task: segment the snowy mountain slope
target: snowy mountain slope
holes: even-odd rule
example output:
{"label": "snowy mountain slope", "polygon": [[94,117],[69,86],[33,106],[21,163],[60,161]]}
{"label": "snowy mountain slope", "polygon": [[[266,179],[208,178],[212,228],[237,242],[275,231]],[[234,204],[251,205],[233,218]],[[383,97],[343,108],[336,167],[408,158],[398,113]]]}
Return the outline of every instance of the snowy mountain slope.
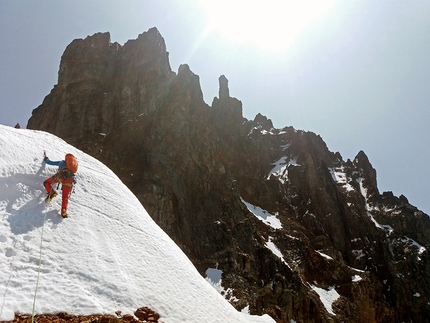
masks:
{"label": "snowy mountain slope", "polygon": [[[40,275],[34,313],[48,313],[67,312],[73,314],[113,313],[119,310],[124,314],[132,314],[138,307],[147,306],[159,313],[163,322],[274,322],[269,316],[257,317],[237,312],[219,293],[202,278],[189,260],[170,238],[156,225],[136,198],[120,180],[106,166],[54,136],[44,132],[12,128],[0,125],[0,320],[12,320],[15,312],[31,314],[41,257]],[[46,196],[41,183],[57,169],[42,162],[44,149],[51,160],[59,160],[69,151],[79,158],[80,167],[77,176],[77,184],[69,202],[69,218],[63,220],[59,214],[61,199],[60,194],[47,207],[42,199]]]}

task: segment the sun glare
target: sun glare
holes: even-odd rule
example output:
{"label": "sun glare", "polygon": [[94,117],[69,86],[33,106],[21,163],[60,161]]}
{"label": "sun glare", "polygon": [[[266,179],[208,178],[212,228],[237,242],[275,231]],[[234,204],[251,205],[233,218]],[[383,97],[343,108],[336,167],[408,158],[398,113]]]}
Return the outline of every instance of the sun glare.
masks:
{"label": "sun glare", "polygon": [[247,0],[201,0],[200,2],[208,17],[206,34],[215,33],[222,38],[238,45],[254,46],[263,51],[280,52],[284,51],[293,46],[301,35],[310,27],[329,13],[335,4],[335,0],[267,0],[263,1]]}

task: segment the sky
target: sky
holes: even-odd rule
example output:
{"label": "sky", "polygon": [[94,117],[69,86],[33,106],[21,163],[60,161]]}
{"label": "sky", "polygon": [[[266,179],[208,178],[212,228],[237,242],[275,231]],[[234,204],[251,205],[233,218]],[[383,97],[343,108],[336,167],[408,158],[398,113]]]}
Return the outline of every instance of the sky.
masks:
{"label": "sky", "polygon": [[177,72],[179,65],[185,63],[199,76],[205,102],[211,104],[219,89],[218,76],[225,75],[229,81],[230,95],[242,101],[244,118],[253,119],[258,112],[272,120],[276,129],[288,126],[319,134],[332,152],[340,152],[344,160],[353,159],[360,150],[364,150],[377,173],[379,192],[391,191],[397,196],[404,194],[412,204],[430,215],[430,170],[426,163],[430,157],[430,63],[430,2],[424,0],[406,1],[400,0],[362,1],[314,0],[292,1],[196,0],[143,1],[139,0],[114,1],[110,0],[42,0],[37,2],[18,0],[0,0],[0,124],[13,126],[18,122],[25,127],[33,109],[39,105],[57,82],[59,63],[66,46],[75,38],[84,38],[97,32],[110,32],[112,42],[123,43],[156,26],[165,40],[172,70]]}
{"label": "sky", "polygon": [[[15,311],[24,314],[33,314],[66,312],[73,315],[112,314],[119,310],[124,314],[133,314],[136,309],[146,306],[160,314],[160,321],[167,323],[187,322],[194,323],[208,322],[275,323],[269,316],[250,316],[248,308],[239,313],[214,287],[221,288],[221,271],[215,266],[208,269],[206,279],[201,276],[187,257],[152,219],[137,199],[112,171],[95,159],[52,135],[41,131],[16,129],[0,125],[0,247],[0,321],[13,320]],[[45,194],[42,182],[57,171],[57,167],[46,165],[43,161],[44,148],[51,160],[61,160],[66,152],[72,153],[78,158],[80,166],[76,175],[77,183],[69,201],[68,218],[64,219],[60,216],[61,193],[48,204],[44,202]]]}

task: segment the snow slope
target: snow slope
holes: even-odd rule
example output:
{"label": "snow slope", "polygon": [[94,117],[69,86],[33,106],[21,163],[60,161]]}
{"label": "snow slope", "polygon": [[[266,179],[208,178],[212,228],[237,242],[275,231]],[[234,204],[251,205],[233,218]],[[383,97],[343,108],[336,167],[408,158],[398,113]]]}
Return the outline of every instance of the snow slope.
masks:
{"label": "snow slope", "polygon": [[[125,314],[131,314],[139,307],[147,306],[162,315],[160,320],[166,323],[189,322],[274,322],[269,316],[257,317],[238,312],[200,275],[189,260],[179,248],[154,222],[137,199],[111,170],[96,160],[54,136],[44,132],[13,128],[0,125],[0,320],[12,320],[15,312],[31,314],[35,295],[37,280],[39,276],[34,314],[66,312],[77,315],[113,313],[118,310]],[[65,153],[70,152],[76,155],[80,163],[75,191],[71,196],[69,204],[69,218],[63,219],[59,214],[61,196],[56,197],[47,207],[44,201],[45,193],[42,186],[43,181],[56,172],[56,167],[46,165],[42,160],[44,149],[52,161],[62,159]]]}

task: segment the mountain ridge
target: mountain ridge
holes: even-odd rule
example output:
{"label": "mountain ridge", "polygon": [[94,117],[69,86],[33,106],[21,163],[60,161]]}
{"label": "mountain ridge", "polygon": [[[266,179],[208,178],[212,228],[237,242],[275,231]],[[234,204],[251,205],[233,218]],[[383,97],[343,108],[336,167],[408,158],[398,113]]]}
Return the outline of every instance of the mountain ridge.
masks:
{"label": "mountain ridge", "polygon": [[[260,114],[252,121],[242,117],[242,101],[230,97],[227,77],[219,77],[219,98],[214,98],[211,107],[204,102],[197,75],[185,64],[180,66],[177,74],[171,71],[164,42],[156,29],[151,29],[123,46],[110,44],[106,35],[95,34],[68,46],[61,61],[58,84],[33,113],[27,128],[40,129],[53,133],[100,160],[111,168],[131,190],[146,208],[151,216],[188,256],[203,276],[208,267],[222,270],[222,285],[233,290],[232,304],[240,310],[248,305],[252,314],[268,313],[279,322],[294,320],[312,322],[391,322],[411,319],[415,322],[425,322],[430,313],[429,241],[430,225],[428,216],[410,204],[404,196],[396,197],[390,192],[379,193],[375,170],[364,152],[360,151],[353,160],[344,161],[339,153],[332,153],[319,135],[287,127],[275,129],[270,119]],[[283,228],[276,229],[264,223],[252,212],[252,208],[263,210],[278,220]],[[321,298],[320,290],[339,293],[329,308]],[[76,115],[76,125],[70,126],[62,116]],[[98,51],[93,49],[102,37],[102,44]],[[84,56],[67,54],[77,52]]]}

